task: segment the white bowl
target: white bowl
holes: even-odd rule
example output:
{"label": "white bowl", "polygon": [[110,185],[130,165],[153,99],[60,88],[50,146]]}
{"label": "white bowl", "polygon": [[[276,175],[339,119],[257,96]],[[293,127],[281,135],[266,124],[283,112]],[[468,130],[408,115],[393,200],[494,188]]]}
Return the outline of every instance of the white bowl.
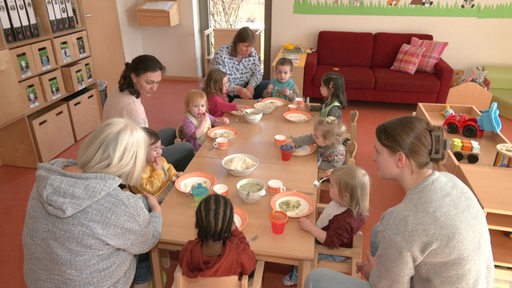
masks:
{"label": "white bowl", "polygon": [[[252,178],[245,178],[247,179],[240,180],[237,184],[237,188],[239,197],[245,202],[248,203],[252,203],[256,202],[266,195],[265,186],[264,182],[258,179]],[[248,184],[254,187],[247,187],[255,190],[244,190],[245,186],[249,185]],[[255,187],[254,186],[258,187],[259,185],[259,188],[254,189]]]}
{"label": "white bowl", "polygon": [[254,108],[261,110],[263,114],[269,114],[277,107],[271,102],[259,102],[254,104]]}
{"label": "white bowl", "polygon": [[254,124],[258,123],[261,119],[263,115],[262,111],[258,109],[256,109],[250,108],[252,109],[248,109],[244,110],[244,117],[249,123]]}
{"label": "white bowl", "polygon": [[253,172],[257,167],[259,163],[258,159],[253,155],[240,153],[241,154],[232,154],[227,156],[223,158],[222,162],[222,166],[227,170],[229,174],[240,177],[242,176],[246,176]]}

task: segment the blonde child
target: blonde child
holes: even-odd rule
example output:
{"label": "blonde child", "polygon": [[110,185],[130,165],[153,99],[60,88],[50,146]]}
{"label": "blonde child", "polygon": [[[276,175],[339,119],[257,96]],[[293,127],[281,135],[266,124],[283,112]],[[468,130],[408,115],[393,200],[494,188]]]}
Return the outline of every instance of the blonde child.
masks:
{"label": "blonde child", "polygon": [[229,103],[227,95],[228,86],[228,78],[226,73],[219,69],[210,70],[204,82],[204,86],[203,91],[206,93],[208,101],[208,109],[210,114],[215,117],[221,117],[224,113],[228,112],[237,111],[241,111],[249,107],[245,105],[238,105],[233,103]]}
{"label": "blonde child", "polygon": [[169,164],[162,155],[162,147],[160,135],[155,131],[146,127],[142,127],[149,139],[149,146],[146,158],[146,165],[143,172],[141,182],[138,187],[131,187],[132,191],[138,194],[148,193],[156,197],[159,203],[162,203],[169,191],[169,189],[163,189],[168,185],[184,172],[177,172],[173,166],[174,165]]}
{"label": "blonde child", "polygon": [[322,76],[322,80],[320,90],[322,95],[325,99],[324,104],[321,105],[317,104],[307,104],[306,107],[307,110],[320,111],[320,117],[324,118],[330,116],[334,117],[340,122],[342,118],[342,109],[346,108],[347,102],[347,98],[346,96],[344,79],[342,75],[338,73],[332,72],[328,72]]}
{"label": "blonde child", "polygon": [[200,202],[196,210],[196,218],[195,227],[197,230],[197,238],[193,240],[188,241],[179,253],[179,264],[183,271],[183,275],[190,278],[205,277],[219,277],[235,275],[241,276],[250,274],[256,268],[256,260],[255,255],[243,233],[237,227],[234,222],[233,206],[230,200],[226,197],[216,194],[210,194]]}
{"label": "blonde child", "polygon": [[275,78],[271,80],[269,84],[263,94],[263,98],[272,97],[276,97],[285,99],[289,101],[294,101],[296,97],[300,97],[300,93],[292,78],[293,68],[293,62],[290,58],[282,57],[276,62],[276,66],[274,72]]}
{"label": "blonde child", "polygon": [[193,89],[185,96],[185,108],[187,112],[182,126],[185,137],[185,141],[191,143],[196,151],[199,149],[206,138],[208,130],[215,126],[229,124],[229,120],[225,117],[217,118],[209,114],[207,110],[207,95],[201,90]]}
{"label": "blonde child", "polygon": [[319,118],[317,122],[315,123],[312,134],[305,135],[291,138],[291,141],[287,141],[294,147],[299,147],[305,145],[316,144],[318,148],[318,168],[321,170],[327,170],[339,167],[345,163],[346,157],[346,149],[343,143],[345,139],[344,126],[339,124],[337,119],[333,117],[328,117],[326,118]]}
{"label": "blonde child", "polygon": [[[329,248],[347,247],[348,248],[352,247],[352,241],[353,237],[360,229],[364,223],[369,210],[369,202],[370,180],[368,173],[363,169],[354,165],[345,165],[333,170],[330,176],[330,180],[329,195],[332,200],[323,211],[316,221],[316,225],[306,218],[303,217],[299,219],[299,224],[300,228],[308,232],[315,237],[318,242]],[[297,269],[295,266],[290,273],[282,279],[283,285],[287,286],[296,285],[297,281]],[[346,259],[344,257],[324,254],[319,254],[318,259],[340,262]]]}

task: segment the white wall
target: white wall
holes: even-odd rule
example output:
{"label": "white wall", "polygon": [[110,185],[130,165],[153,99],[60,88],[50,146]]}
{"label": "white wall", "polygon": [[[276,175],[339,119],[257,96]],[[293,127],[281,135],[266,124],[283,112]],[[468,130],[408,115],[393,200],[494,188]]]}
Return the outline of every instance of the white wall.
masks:
{"label": "white wall", "polygon": [[294,0],[272,1],[272,21],[273,25],[271,41],[272,45],[271,51],[272,57],[276,56],[278,51],[284,43],[300,43],[307,47],[316,47],[317,35],[320,30],[379,32],[411,32],[432,34],[436,40],[450,42],[442,57],[454,68],[466,69],[472,66],[489,64],[512,65],[512,38],[508,36],[512,30],[512,19],[483,19],[460,17],[455,18],[449,17],[411,17],[322,15],[313,15],[293,14],[293,6]]}
{"label": "white wall", "polygon": [[[512,19],[482,19],[462,17],[420,17],[329,15],[311,15],[293,14],[293,0],[272,1],[272,16],[271,55],[273,59],[284,43],[300,43],[307,47],[315,47],[318,31],[326,30],[376,32],[411,32],[432,34],[436,40],[450,42],[442,56],[452,67],[463,69],[478,65],[512,65],[512,38],[508,36],[512,30]],[[142,53],[152,54],[158,57],[167,68],[166,76],[197,78],[201,77],[201,60],[200,41],[202,36],[197,19],[198,12],[197,2],[205,0],[180,0],[181,25],[173,27],[141,27],[136,24],[135,7],[142,5],[143,0],[118,0],[117,3],[123,40],[127,61]]]}

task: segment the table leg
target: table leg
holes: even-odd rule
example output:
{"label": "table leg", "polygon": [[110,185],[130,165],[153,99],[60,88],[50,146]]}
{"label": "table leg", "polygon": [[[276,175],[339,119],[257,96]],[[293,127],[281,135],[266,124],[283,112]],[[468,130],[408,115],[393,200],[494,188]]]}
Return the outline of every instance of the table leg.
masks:
{"label": "table leg", "polygon": [[305,287],[305,281],[308,273],[310,272],[311,268],[311,261],[307,260],[302,260],[299,265],[298,268],[298,283],[297,288]]}
{"label": "table leg", "polygon": [[159,255],[158,250],[159,250],[157,245],[154,245],[156,246],[152,248],[150,252],[151,261],[153,274],[153,283],[155,288],[164,288],[162,280],[161,269]]}

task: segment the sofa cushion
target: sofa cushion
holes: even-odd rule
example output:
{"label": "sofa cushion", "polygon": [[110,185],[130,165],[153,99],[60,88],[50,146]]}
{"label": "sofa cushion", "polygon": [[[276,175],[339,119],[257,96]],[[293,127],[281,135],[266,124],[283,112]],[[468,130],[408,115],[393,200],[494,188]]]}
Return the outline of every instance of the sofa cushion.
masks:
{"label": "sofa cushion", "polygon": [[512,89],[512,66],[499,66],[485,65],[483,70],[487,71],[486,77],[491,81],[491,89]]}
{"label": "sofa cushion", "polygon": [[411,75],[415,73],[419,63],[422,55],[425,49],[424,47],[414,47],[410,45],[404,43],[401,47],[393,64],[390,69],[393,70],[411,74]]}
{"label": "sofa cushion", "polygon": [[347,66],[355,66],[370,67],[372,59],[373,39],[373,33],[351,32],[329,31],[320,31],[318,35],[317,51],[319,56],[318,61],[318,65]]}
{"label": "sofa cushion", "polygon": [[317,67],[317,71],[314,77],[314,82],[313,82],[315,86],[320,86],[323,75],[328,72],[335,72],[339,73],[343,76],[346,88],[357,89],[373,89],[375,82],[373,74],[371,68],[363,67],[338,67],[323,65]]}
{"label": "sofa cushion", "polygon": [[413,75],[403,73],[385,68],[372,68],[375,76],[375,90],[386,91],[399,91],[417,93],[437,93],[440,86],[440,81],[434,74],[422,72],[417,72]]}
{"label": "sofa cushion", "polygon": [[424,47],[425,49],[418,64],[417,71],[432,73],[435,71],[434,67],[436,63],[440,62],[441,56],[449,42],[444,42],[429,40],[421,40],[416,37],[411,37],[411,45],[415,47]]}
{"label": "sofa cushion", "polygon": [[374,35],[373,57],[372,62],[372,67],[383,67],[388,68],[392,66],[399,51],[401,47],[404,43],[410,44],[411,37],[416,37],[423,40],[431,40],[433,39],[432,35],[426,34],[400,33],[393,33],[379,32]]}

